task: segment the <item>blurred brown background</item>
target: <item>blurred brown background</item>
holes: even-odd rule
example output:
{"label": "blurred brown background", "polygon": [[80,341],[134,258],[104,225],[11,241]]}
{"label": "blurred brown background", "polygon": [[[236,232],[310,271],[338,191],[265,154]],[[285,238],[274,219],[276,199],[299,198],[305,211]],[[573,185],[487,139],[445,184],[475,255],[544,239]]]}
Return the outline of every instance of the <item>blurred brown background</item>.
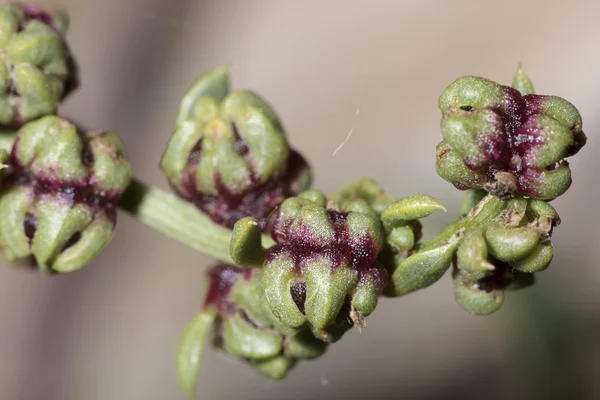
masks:
{"label": "blurred brown background", "polygon": [[[573,102],[582,113],[589,143],[572,163],[574,182],[571,190],[554,204],[564,221],[554,236],[556,258],[551,268],[538,276],[538,284],[531,290],[508,294],[504,307],[492,317],[472,317],[456,306],[448,276],[426,290],[399,299],[383,300],[362,334],[353,331],[318,361],[300,364],[283,383],[273,383],[219,353],[208,351],[198,387],[201,399],[476,398],[504,399],[551,398],[600,398],[600,295],[598,195],[600,107],[600,1],[344,1],[65,0],[39,3],[67,7],[73,19],[68,37],[81,68],[82,86],[61,111],[89,126],[112,128],[123,136],[136,174],[145,181],[167,188],[157,164],[172,128],[177,104],[188,85],[202,72],[222,63],[232,64],[232,86],[257,90],[276,106],[294,146],[306,154],[316,171],[316,187],[327,191],[362,175],[377,177],[389,192],[398,196],[424,192],[439,198],[451,211],[425,220],[427,236],[455,218],[462,195],[434,173],[434,149],[440,138],[437,96],[459,75],[474,74],[507,83],[521,61],[539,93],[557,94]],[[0,268],[0,399],[32,400],[181,399],[174,373],[174,348],[181,332],[202,303],[203,272],[212,261],[121,214],[116,238],[94,263],[78,273],[50,279],[28,271]],[[354,134],[334,157],[333,153],[352,128]]]}

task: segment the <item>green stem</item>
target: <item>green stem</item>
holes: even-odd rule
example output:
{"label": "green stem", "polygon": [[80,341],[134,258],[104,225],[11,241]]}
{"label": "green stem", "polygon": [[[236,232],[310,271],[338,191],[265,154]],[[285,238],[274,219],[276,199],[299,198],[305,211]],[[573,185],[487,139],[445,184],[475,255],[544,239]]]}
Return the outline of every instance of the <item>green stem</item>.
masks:
{"label": "green stem", "polygon": [[[151,227],[167,236],[211,257],[223,262],[233,264],[229,252],[232,231],[214,223],[192,204],[158,188],[148,186],[134,178],[120,200],[119,207],[146,225]],[[263,234],[263,243],[272,244],[272,240]]]}

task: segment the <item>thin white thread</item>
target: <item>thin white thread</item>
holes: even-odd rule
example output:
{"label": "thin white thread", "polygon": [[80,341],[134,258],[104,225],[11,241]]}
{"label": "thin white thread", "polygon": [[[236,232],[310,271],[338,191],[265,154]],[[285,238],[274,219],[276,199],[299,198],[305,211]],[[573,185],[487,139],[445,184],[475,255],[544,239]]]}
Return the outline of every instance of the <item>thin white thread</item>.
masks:
{"label": "thin white thread", "polygon": [[[354,128],[351,128],[347,136],[343,142],[339,145],[335,151],[334,151],[332,156],[335,156],[342,147],[348,142],[352,135],[354,130]],[[358,116],[360,110],[358,104],[357,106],[355,115]]]}

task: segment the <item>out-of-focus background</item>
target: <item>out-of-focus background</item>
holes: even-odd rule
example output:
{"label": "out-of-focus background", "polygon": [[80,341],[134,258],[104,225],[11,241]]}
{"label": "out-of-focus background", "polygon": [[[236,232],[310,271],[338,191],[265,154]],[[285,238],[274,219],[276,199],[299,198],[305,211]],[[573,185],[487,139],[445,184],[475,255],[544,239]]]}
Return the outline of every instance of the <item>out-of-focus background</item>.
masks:
{"label": "out-of-focus background", "polygon": [[[123,136],[136,175],[149,183],[168,188],[157,164],[173,127],[177,104],[189,84],[201,73],[219,64],[231,64],[233,88],[253,88],[274,104],[284,122],[291,143],[308,157],[316,173],[315,187],[328,191],[359,176],[374,176],[394,196],[426,192],[441,200],[450,210],[425,220],[427,237],[456,217],[462,195],[434,173],[434,147],[440,140],[437,97],[452,80],[466,74],[480,75],[508,84],[520,61],[540,93],[560,95],[574,103],[582,113],[589,143],[572,162],[574,182],[570,191],[554,203],[564,221],[554,234],[555,259],[550,269],[538,275],[538,284],[530,290],[509,293],[502,309],[491,317],[470,317],[455,303],[448,275],[430,288],[403,298],[382,300],[363,333],[351,332],[317,361],[300,363],[284,382],[274,383],[215,351],[207,352],[199,383],[200,399],[329,399],[348,398],[461,399],[600,398],[600,293],[598,197],[600,106],[600,1],[425,1],[421,0],[305,1],[62,0],[38,2],[68,8],[72,18],[68,38],[81,69],[82,86],[67,102],[61,112],[93,128],[112,128]],[[52,278],[2,265],[0,272],[0,399],[5,400],[87,400],[126,399],[162,400],[182,398],[174,374],[174,349],[180,333],[201,305],[204,290],[203,273],[212,261],[121,214],[115,240],[91,265],[74,274]],[[352,136],[336,154],[332,155],[352,128]]]}

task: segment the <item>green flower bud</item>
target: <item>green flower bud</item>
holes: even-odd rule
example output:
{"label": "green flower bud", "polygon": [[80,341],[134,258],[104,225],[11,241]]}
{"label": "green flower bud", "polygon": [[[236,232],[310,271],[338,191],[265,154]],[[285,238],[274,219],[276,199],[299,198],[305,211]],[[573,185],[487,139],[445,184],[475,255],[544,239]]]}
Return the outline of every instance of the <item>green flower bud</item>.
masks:
{"label": "green flower bud", "polygon": [[547,239],[551,234],[552,229],[560,220],[554,208],[544,201],[533,199],[526,200],[518,197],[506,202],[511,204],[494,222],[467,231],[458,249],[454,263],[454,286],[456,301],[468,312],[479,315],[487,315],[499,309],[504,299],[504,290],[530,286],[534,281],[532,273],[542,271],[548,267],[553,257],[553,247]]}
{"label": "green flower bud", "polygon": [[38,117],[55,113],[58,103],[77,87],[77,74],[76,67],[64,38],[68,25],[68,16],[62,10],[45,10],[33,5],[16,3],[0,5],[0,47],[5,55],[0,63],[0,125],[9,126],[19,126]]}
{"label": "green flower bud", "polygon": [[46,273],[75,271],[88,263],[111,241],[116,223],[116,204],[129,183],[131,172],[129,164],[125,158],[123,144],[113,132],[100,132],[82,133],[66,120],[53,116],[47,116],[23,126],[18,133],[10,156],[8,182],[0,197],[0,219],[4,222],[0,227],[0,245],[9,261],[15,261],[33,256],[40,269]]}
{"label": "green flower bud", "polygon": [[369,206],[365,199],[360,198],[355,201],[345,200],[340,204],[325,201],[324,195],[314,192],[309,192],[286,200],[276,212],[269,226],[271,234],[277,244],[268,251],[263,270],[262,283],[267,301],[275,317],[283,324],[297,329],[308,323],[315,334],[324,340],[334,341],[342,331],[348,328],[343,319],[351,318],[357,326],[363,326],[363,318],[374,310],[378,298],[387,282],[387,271],[377,262],[377,257],[384,244],[384,232],[376,213]]}
{"label": "green flower bud", "polygon": [[246,90],[229,93],[228,69],[221,67],[209,72],[198,79],[188,90],[182,101],[178,112],[175,131],[162,158],[161,167],[172,186],[180,196],[189,200],[206,213],[217,223],[231,228],[241,218],[251,216],[259,218],[262,226],[270,213],[286,198],[296,195],[309,186],[311,177],[307,163],[301,155],[290,148],[280,121],[271,106],[256,94]]}
{"label": "green flower bud", "polygon": [[295,330],[284,326],[273,316],[263,296],[261,271],[257,269],[247,269],[230,265],[220,264],[208,270],[209,286],[202,310],[186,329],[179,343],[177,354],[177,371],[180,384],[188,398],[194,399],[196,383],[206,343],[209,337],[215,346],[239,358],[255,368],[259,372],[274,379],[282,379],[298,360],[316,358],[325,352],[327,344],[317,339],[307,329]]}
{"label": "green flower bud", "polygon": [[453,277],[455,299],[460,306],[466,311],[475,315],[489,315],[500,309],[504,301],[504,294],[503,290],[492,287],[487,287],[478,282],[473,282],[459,273],[455,273]]}
{"label": "green flower bud", "polygon": [[384,209],[394,201],[392,197],[384,192],[383,190],[375,180],[370,178],[362,178],[346,185],[333,195],[331,197],[333,201],[339,204],[353,203],[359,200],[364,200],[375,213],[380,214],[382,213]]}
{"label": "green flower bud", "polygon": [[524,92],[481,78],[469,76],[459,78],[448,87],[440,97],[439,106],[442,113],[441,129],[444,140],[437,148],[437,170],[439,175],[460,189],[484,189],[499,197],[523,195],[541,199],[552,199],[564,193],[571,184],[570,169],[564,158],[574,155],[585,144],[586,138],[581,129],[582,121],[577,109],[570,103],[560,97],[535,95],[530,93],[533,89],[530,81],[520,69],[515,77],[514,85]]}

